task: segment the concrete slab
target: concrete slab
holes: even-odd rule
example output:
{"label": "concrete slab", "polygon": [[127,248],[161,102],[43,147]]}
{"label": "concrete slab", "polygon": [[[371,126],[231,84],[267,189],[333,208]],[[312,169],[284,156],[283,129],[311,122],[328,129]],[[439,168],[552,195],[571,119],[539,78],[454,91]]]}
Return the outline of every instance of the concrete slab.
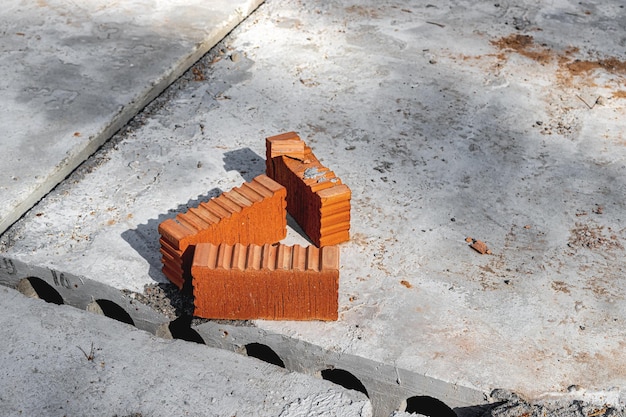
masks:
{"label": "concrete slab", "polygon": [[57,306],[26,297],[14,290],[2,286],[0,290],[0,332],[3,342],[3,371],[0,377],[0,414],[5,415],[22,415],[37,416],[52,415],[171,416],[175,415],[222,416],[242,415],[294,417],[304,415],[350,416],[355,417],[371,415],[371,405],[362,393],[341,388],[327,381],[288,371],[276,366],[231,352],[184,341],[160,339],[131,326],[68,306]]}
{"label": "concrete slab", "polygon": [[[626,149],[624,145],[626,12],[620,1],[586,2],[559,0],[548,4],[451,0],[443,3],[313,2],[304,8],[288,1],[271,0],[231,36],[146,109],[115,138],[1,237],[2,256],[82,275],[116,287],[140,291],[145,284],[161,281],[157,224],[264,171],[264,137],[292,130],[298,131],[319,158],[351,187],[353,194],[352,241],[341,246],[340,320],[334,323],[256,322],[264,337],[285,337],[285,354],[301,345],[320,350],[366,382],[377,416],[401,407],[401,396],[432,396],[457,409],[486,402],[494,388],[505,388],[530,398],[582,398],[610,404],[625,403],[626,361],[623,355],[626,308],[623,271]],[[484,240],[492,253],[484,256],[471,249],[465,238]],[[228,330],[249,338],[253,331],[243,327]],[[307,242],[291,229],[290,241]],[[204,329],[220,341],[219,329]]]}
{"label": "concrete slab", "polygon": [[260,4],[262,0],[214,1],[132,1],[123,3],[97,0],[77,4],[67,0],[52,0],[33,2],[8,0],[0,12],[0,80],[0,124],[4,130],[0,142],[3,151],[0,169],[0,233],[4,231],[124,125],[140,110]]}

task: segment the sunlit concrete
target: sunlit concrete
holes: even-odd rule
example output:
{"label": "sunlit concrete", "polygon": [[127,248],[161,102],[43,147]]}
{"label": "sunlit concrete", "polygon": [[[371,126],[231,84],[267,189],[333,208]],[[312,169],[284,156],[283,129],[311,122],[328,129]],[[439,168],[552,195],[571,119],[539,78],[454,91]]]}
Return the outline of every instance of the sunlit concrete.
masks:
{"label": "sunlit concrete", "polygon": [[[533,399],[549,396],[593,399],[610,403],[625,402],[626,358],[623,354],[626,311],[623,258],[625,238],[625,75],[626,11],[619,1],[487,2],[456,0],[441,2],[312,2],[305,6],[278,0],[266,3],[209,56],[161,96],[99,152],[2,236],[2,255],[75,273],[115,286],[140,291],[145,284],[164,281],[160,266],[157,225],[164,219],[241,184],[264,171],[264,137],[295,129],[321,160],[352,188],[352,241],[342,244],[338,322],[256,322],[260,329],[317,346],[340,357],[358,357],[391,372],[380,376],[404,388],[412,380],[433,381],[434,392],[425,383],[415,395],[431,395],[456,408],[488,401],[492,389],[504,388]],[[492,253],[482,255],[469,247],[468,238],[484,241]],[[292,228],[288,242],[308,242]]]}
{"label": "sunlit concrete", "polygon": [[124,125],[141,109],[251,12],[262,0],[214,1],[135,1],[115,2],[99,0],[82,1],[54,0],[32,2],[6,0],[0,11],[0,124],[2,128],[0,178],[0,233],[4,231]]}

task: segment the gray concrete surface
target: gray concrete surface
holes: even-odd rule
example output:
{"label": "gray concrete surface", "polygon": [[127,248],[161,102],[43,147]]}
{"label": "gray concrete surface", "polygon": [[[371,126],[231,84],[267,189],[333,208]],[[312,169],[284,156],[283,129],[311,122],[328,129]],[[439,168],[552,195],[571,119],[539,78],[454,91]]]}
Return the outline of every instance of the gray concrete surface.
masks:
{"label": "gray concrete surface", "polygon": [[[65,271],[46,268],[7,258],[0,258],[0,285],[16,289],[26,296],[42,299],[54,304],[62,304],[106,316],[167,339],[180,339],[255,357],[288,370],[328,380],[346,388],[358,391],[366,395],[372,410],[365,408],[363,414],[388,415],[398,409],[413,411],[428,411],[428,415],[440,417],[466,417],[482,415],[489,407],[482,406],[457,408],[454,413],[449,407],[431,395],[447,395],[463,398],[469,393],[462,387],[452,388],[445,382],[414,373],[409,373],[356,355],[340,354],[286,335],[271,333],[248,322],[216,321],[192,322],[190,317],[180,313],[185,307],[179,304],[182,300],[179,293],[161,293],[152,286],[142,294],[119,290],[103,283]],[[165,303],[174,303],[175,311],[159,308]],[[147,298],[149,304],[142,304],[142,298]],[[162,299],[168,295],[169,301]],[[402,384],[396,382],[401,378]]]}
{"label": "gray concrete surface", "polygon": [[244,18],[257,7],[261,0],[220,1],[131,1],[120,3],[100,0],[78,3],[66,0],[31,1],[7,0],[0,11],[0,91],[0,114],[2,157],[0,168],[0,232],[4,231],[97,149],[140,110]]}
{"label": "gray concrete surface", "polygon": [[[326,166],[334,170],[353,190],[352,240],[341,247],[340,319],[334,323],[255,322],[266,335],[284,336],[340,358],[360,358],[365,369],[371,364],[377,389],[397,385],[405,394],[434,396],[457,410],[489,401],[492,390],[501,387],[531,399],[582,399],[601,404],[624,404],[626,390],[624,268],[624,146],[626,11],[620,1],[493,2],[452,0],[435,4],[426,2],[292,2],[273,0],[263,5],[217,48],[160,96],[99,151],[0,238],[3,257],[75,273],[118,288],[140,291],[146,283],[164,282],[159,263],[157,224],[252,177],[264,170],[264,137],[291,130],[298,131]],[[372,400],[379,416],[401,406],[397,397]],[[466,237],[484,240],[493,253],[483,256],[469,248]],[[289,241],[306,242],[295,230],[290,230]]]}
{"label": "gray concrete surface", "polygon": [[58,306],[26,297],[14,290],[2,286],[0,290],[0,332],[3,354],[0,382],[0,414],[4,416],[186,416],[271,416],[294,417],[305,415],[314,416],[371,416],[371,405],[364,395],[356,391],[346,390],[330,382],[286,370],[259,360],[218,349],[179,340],[164,340],[125,324],[68,306]]}

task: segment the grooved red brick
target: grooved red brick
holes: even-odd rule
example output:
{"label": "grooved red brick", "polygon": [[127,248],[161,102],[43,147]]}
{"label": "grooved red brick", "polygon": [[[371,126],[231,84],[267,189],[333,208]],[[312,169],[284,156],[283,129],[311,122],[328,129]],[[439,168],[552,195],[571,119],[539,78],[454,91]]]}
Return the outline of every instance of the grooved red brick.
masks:
{"label": "grooved red brick", "polygon": [[175,219],[167,219],[159,225],[163,272],[169,280],[181,288],[186,280],[191,277],[191,264],[195,247],[198,243],[261,244],[276,242],[286,237],[286,189],[265,175],[260,175],[251,181],[208,201],[177,215]]}
{"label": "grooved red brick", "polygon": [[255,245],[198,243],[196,247],[191,270],[195,308],[194,315],[205,318],[220,319],[319,320],[336,320],[338,315],[339,250],[337,246],[315,247],[287,246],[280,244]]}
{"label": "grooved red brick", "polygon": [[[332,171],[322,165],[309,148],[294,132],[266,138],[266,173],[270,177],[287,188],[287,211],[298,223],[310,239],[318,246],[334,245],[349,240],[351,191]],[[282,150],[296,148],[294,143],[298,139],[304,149],[304,154]]]}

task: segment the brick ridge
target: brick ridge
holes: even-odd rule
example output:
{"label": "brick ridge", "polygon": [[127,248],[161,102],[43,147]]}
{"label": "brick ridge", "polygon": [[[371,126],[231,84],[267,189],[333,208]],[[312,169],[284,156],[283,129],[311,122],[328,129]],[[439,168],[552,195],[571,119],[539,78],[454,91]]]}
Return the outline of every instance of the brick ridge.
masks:
{"label": "brick ridge", "polygon": [[304,247],[297,244],[290,246],[282,244],[270,244],[258,245],[254,244],[244,245],[238,243],[232,244],[222,243],[218,244],[208,243],[200,243],[196,245],[196,250],[193,261],[193,267],[203,267],[211,269],[237,270],[246,271],[252,270],[261,271],[292,270],[306,272],[324,272],[339,269],[339,250],[337,246],[326,246],[319,248],[312,245]]}

